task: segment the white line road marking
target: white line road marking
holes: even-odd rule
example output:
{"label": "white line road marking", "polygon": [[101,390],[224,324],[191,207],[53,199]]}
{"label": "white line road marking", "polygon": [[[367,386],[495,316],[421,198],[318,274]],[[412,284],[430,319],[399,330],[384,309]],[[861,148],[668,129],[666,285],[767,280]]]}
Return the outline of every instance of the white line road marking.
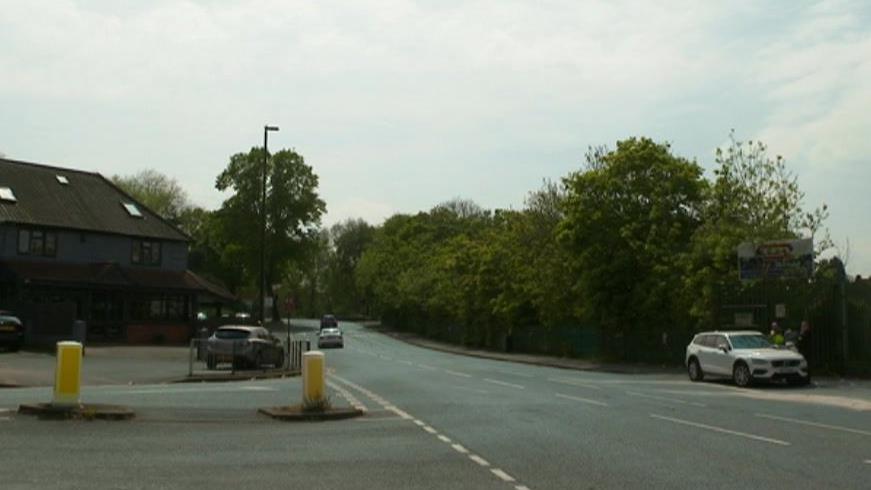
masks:
{"label": "white line road marking", "polygon": [[747,433],[735,431],[723,428],[675,418],[652,414],[649,415],[653,418],[668,421],[679,424],[700,428],[726,434],[733,435],[759,441],[786,446],[792,445],[788,442],[784,441]]}
{"label": "white line road marking", "polygon": [[423,364],[417,364],[418,367],[429,370],[437,370],[438,368],[431,366]]}
{"label": "white line road marking", "polygon": [[557,393],[556,396],[562,398],[589,404],[606,407],[609,406],[608,403],[600,401],[568,395]]}
{"label": "white line road marking", "polygon": [[406,360],[397,360],[396,362],[410,366],[415,365],[411,362]]}
{"label": "white line road marking", "polygon": [[473,377],[471,375],[464,373],[445,369],[444,372],[452,375],[462,377],[469,378]]}
{"label": "white line road marking", "polygon": [[[469,457],[474,462],[483,467],[490,467],[490,463],[481,457],[475,454],[471,454],[469,450],[457,443],[455,443],[448,437],[438,433],[437,430],[418,419],[414,419],[411,415],[397,408],[391,403],[365,388],[331,373],[330,377],[362,393],[374,401],[382,405],[382,407],[391,412],[398,414],[404,419],[408,419],[429,433],[434,435],[441,441],[451,445],[454,450]],[[506,482],[514,482],[516,481],[512,476],[500,469],[491,469],[491,472],[497,477]],[[464,377],[471,377],[471,375],[444,370],[447,372]],[[517,485],[515,490],[529,490],[527,486]],[[369,419],[372,420],[388,420],[391,418],[382,418],[380,419]]]}
{"label": "white line road marking", "polygon": [[506,382],[492,379],[488,378],[484,378],[484,381],[495,384],[503,386],[510,387],[518,389],[525,389],[525,387],[521,385]]}
{"label": "white line road marking", "polygon": [[689,402],[684,400],[666,397],[657,396],[644,393],[628,391],[626,393],[632,396],[647,398],[660,401],[669,402],[700,407],[706,407],[706,405],[698,402]]}
{"label": "white line road marking", "polygon": [[406,420],[410,420],[413,418],[411,415],[404,411],[396,407],[392,407],[388,409],[393,412],[402,418]]}
{"label": "white line road marking", "polygon": [[865,460],[864,463],[867,464],[871,464],[871,459],[867,459],[869,460]]}
{"label": "white line road marking", "polygon": [[775,420],[810,426],[851,433],[868,436],[871,436],[871,432],[862,430],[814,422],[791,418],[758,413],[755,416]]}
{"label": "white line road marking", "polygon": [[470,459],[480,465],[485,467],[490,466],[490,463],[479,456],[473,454],[469,456]]}
{"label": "white line road marking", "polygon": [[392,361],[393,359],[392,357],[381,355],[379,355],[380,358],[387,361]]}
{"label": "white line road marking", "polygon": [[0,414],[5,413],[10,413],[15,411],[15,409],[9,408],[0,408]]}
{"label": "white line road marking", "polygon": [[11,421],[11,418],[9,417],[0,417],[0,422],[7,422]]}
{"label": "white line road marking", "polygon": [[509,371],[500,371],[500,374],[503,374],[515,376],[527,378],[533,378],[536,376],[535,375],[524,373],[515,372]]}
{"label": "white line road marking", "polygon": [[491,469],[491,472],[495,475],[501,479],[506,482],[512,482],[516,481],[515,479],[503,471],[503,470],[497,468],[495,469]]}
{"label": "white line road marking", "polygon": [[102,392],[104,394],[120,395],[135,394],[181,394],[211,392],[232,392],[245,391],[249,392],[253,391],[270,392],[279,391],[275,388],[259,386],[253,386],[231,387],[222,386],[220,387],[203,387],[181,388],[148,389]]}
{"label": "white line road marking", "polygon": [[560,383],[573,386],[580,387],[597,390],[603,389],[599,386],[594,385],[576,381],[572,380],[556,378],[548,378],[548,380],[553,382]]}

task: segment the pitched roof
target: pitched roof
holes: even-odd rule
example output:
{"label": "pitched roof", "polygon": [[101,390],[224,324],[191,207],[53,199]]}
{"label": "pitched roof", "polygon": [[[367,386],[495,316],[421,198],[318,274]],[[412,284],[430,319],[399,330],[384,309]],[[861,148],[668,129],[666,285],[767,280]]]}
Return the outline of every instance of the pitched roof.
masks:
{"label": "pitched roof", "polygon": [[[134,199],[101,175],[97,173],[49,166],[0,158],[0,187],[9,187],[15,195],[16,203],[0,199],[0,222],[6,222],[73,229],[169,240],[184,241],[190,240],[185,234]],[[124,203],[134,203],[143,217],[133,217],[125,210]],[[66,177],[68,184],[60,184],[58,176]]]}

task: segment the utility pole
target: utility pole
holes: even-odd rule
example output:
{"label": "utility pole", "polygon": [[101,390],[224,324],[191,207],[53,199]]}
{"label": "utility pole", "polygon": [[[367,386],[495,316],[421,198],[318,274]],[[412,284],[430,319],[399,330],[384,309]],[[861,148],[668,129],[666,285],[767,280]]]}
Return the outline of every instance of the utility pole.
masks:
{"label": "utility pole", "polygon": [[264,125],[264,154],[261,172],[261,229],[260,252],[260,270],[259,293],[259,302],[260,324],[265,327],[265,284],[266,280],[265,273],[265,249],[267,218],[266,207],[266,189],[268,160],[269,156],[268,151],[268,132],[280,130],[277,126]]}

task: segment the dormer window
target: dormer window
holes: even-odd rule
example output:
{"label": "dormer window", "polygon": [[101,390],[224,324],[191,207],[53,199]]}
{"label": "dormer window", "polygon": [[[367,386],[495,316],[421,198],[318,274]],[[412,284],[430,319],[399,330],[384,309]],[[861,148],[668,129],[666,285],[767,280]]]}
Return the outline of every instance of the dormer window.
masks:
{"label": "dormer window", "polygon": [[17,199],[13,192],[11,188],[7,187],[0,187],[0,200],[13,203],[17,202]]}
{"label": "dormer window", "polygon": [[69,183],[69,181],[66,176],[60,175],[56,175],[56,180],[62,185],[68,185]]}
{"label": "dormer window", "polygon": [[138,207],[133,203],[128,203],[122,202],[123,206],[127,212],[131,217],[139,218],[143,218],[142,214]]}

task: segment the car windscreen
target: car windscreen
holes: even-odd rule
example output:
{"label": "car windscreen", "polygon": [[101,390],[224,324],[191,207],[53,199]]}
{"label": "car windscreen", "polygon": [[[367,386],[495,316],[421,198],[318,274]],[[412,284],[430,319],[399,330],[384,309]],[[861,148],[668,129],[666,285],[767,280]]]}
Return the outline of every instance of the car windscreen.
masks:
{"label": "car windscreen", "polygon": [[768,348],[772,347],[770,343],[763,335],[732,335],[730,338],[732,345],[734,349],[747,349]]}
{"label": "car windscreen", "polygon": [[321,331],[321,335],[324,336],[335,336],[340,335],[341,332],[337,329],[333,328],[326,328]]}
{"label": "car windscreen", "polygon": [[251,333],[247,330],[233,329],[220,329],[215,332],[215,337],[219,339],[236,340],[247,339]]}

